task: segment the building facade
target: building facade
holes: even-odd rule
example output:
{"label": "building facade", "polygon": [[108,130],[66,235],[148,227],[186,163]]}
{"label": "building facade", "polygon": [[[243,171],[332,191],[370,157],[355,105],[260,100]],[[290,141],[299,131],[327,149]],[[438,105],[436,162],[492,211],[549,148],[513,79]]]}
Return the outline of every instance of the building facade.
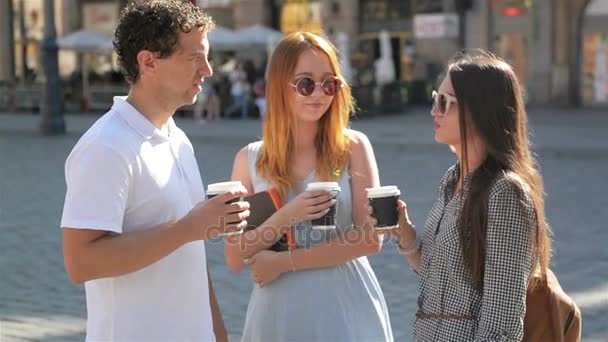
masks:
{"label": "building facade", "polygon": [[[219,25],[234,29],[260,24],[286,32],[305,30],[322,32],[335,41],[339,34],[348,37],[347,51],[342,52],[351,62],[355,75],[353,83],[364,85],[376,83],[374,66],[387,50],[395,71],[395,80],[403,82],[423,81],[432,87],[449,57],[461,48],[484,48],[492,51],[512,64],[525,87],[527,101],[532,104],[571,105],[608,105],[608,3],[604,0],[356,0],[197,0],[198,5],[207,9]],[[37,68],[36,35],[42,32],[42,0],[0,0],[0,22],[3,26],[0,35],[0,82],[22,76],[24,63],[33,68]],[[117,20],[119,11],[127,0],[61,0],[56,2],[58,34],[65,34],[80,28],[103,30]],[[27,28],[26,38],[23,45],[21,37],[23,25]],[[103,13],[96,17],[93,13]]]}
{"label": "building facade", "polygon": [[[608,31],[608,4],[602,0],[474,0],[468,1],[436,0],[358,0],[359,6],[343,6],[347,12],[357,11],[361,13],[344,16],[352,19],[350,23],[337,23],[329,17],[323,27],[348,32],[353,40],[360,42],[353,52],[354,64],[369,64],[369,59],[378,59],[378,39],[380,30],[389,30],[398,79],[408,81],[421,79],[434,83],[448,58],[461,48],[482,48],[490,50],[512,64],[525,87],[527,100],[530,104],[571,106],[607,104],[600,89],[608,77],[604,77],[605,69],[606,31]],[[324,0],[330,3],[345,3],[339,0]]]}

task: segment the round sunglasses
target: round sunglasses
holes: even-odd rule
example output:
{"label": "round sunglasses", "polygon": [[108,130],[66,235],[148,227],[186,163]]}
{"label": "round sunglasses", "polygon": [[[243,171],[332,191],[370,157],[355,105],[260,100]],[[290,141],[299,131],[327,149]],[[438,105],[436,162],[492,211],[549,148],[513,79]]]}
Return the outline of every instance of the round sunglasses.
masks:
{"label": "round sunglasses", "polygon": [[315,80],[310,77],[304,77],[298,78],[294,83],[289,83],[295,89],[296,93],[300,95],[305,97],[309,96],[313,94],[317,86],[320,85],[322,90],[325,95],[330,96],[335,96],[339,91],[343,85],[342,81],[337,76],[331,76],[320,82],[315,82]]}
{"label": "round sunglasses", "polygon": [[432,91],[433,108],[438,110],[442,116],[446,115],[449,111],[452,103],[456,103],[457,101],[456,97],[452,96],[448,94],[439,93],[436,91]]}

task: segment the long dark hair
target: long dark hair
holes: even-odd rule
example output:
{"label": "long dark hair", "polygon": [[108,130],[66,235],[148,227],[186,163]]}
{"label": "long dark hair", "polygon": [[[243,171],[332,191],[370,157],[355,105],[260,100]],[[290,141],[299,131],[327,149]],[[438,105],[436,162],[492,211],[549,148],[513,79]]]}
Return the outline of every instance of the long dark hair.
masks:
{"label": "long dark hair", "polygon": [[470,269],[474,284],[479,289],[483,283],[484,265],[486,246],[487,215],[490,189],[499,174],[505,171],[515,173],[527,186],[533,203],[537,218],[536,222],[531,222],[532,248],[533,265],[541,272],[541,281],[545,281],[551,255],[551,242],[549,236],[549,227],[545,219],[543,183],[535,161],[530,150],[528,137],[527,116],[521,88],[513,69],[501,59],[487,52],[478,50],[468,53],[459,53],[449,62],[448,71],[458,103],[461,141],[461,160],[459,173],[462,180],[469,172],[467,161],[467,125],[474,128],[486,147],[487,155],[484,161],[471,175],[470,184],[460,217],[460,238],[465,265]]}

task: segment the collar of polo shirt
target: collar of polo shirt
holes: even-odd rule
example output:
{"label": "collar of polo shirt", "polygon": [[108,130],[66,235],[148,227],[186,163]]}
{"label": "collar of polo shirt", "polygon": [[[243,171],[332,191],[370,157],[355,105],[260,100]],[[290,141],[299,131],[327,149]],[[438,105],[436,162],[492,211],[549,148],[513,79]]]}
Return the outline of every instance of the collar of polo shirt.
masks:
{"label": "collar of polo shirt", "polygon": [[167,130],[161,130],[156,127],[142,114],[134,107],[130,103],[126,101],[127,97],[125,96],[116,96],[114,99],[114,103],[113,107],[117,110],[126,122],[141,135],[146,139],[151,139],[155,137],[167,140],[169,139],[176,126],[173,117],[169,118],[167,126]]}

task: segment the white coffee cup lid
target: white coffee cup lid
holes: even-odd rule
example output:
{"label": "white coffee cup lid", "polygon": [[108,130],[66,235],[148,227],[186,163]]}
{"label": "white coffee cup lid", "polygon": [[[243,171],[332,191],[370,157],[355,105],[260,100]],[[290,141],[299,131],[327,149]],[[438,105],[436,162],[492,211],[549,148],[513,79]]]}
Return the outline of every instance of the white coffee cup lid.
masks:
{"label": "white coffee cup lid", "polygon": [[312,182],[307,185],[306,190],[307,191],[340,191],[341,189],[338,183],[336,182]]}
{"label": "white coffee cup lid", "polygon": [[398,187],[396,186],[383,186],[374,188],[368,190],[368,198],[378,198],[392,196],[399,196],[401,193]]}
{"label": "white coffee cup lid", "polygon": [[245,187],[243,185],[240,181],[229,181],[225,182],[222,182],[210,184],[208,186],[207,193],[218,194],[225,193],[234,190],[240,190]]}

